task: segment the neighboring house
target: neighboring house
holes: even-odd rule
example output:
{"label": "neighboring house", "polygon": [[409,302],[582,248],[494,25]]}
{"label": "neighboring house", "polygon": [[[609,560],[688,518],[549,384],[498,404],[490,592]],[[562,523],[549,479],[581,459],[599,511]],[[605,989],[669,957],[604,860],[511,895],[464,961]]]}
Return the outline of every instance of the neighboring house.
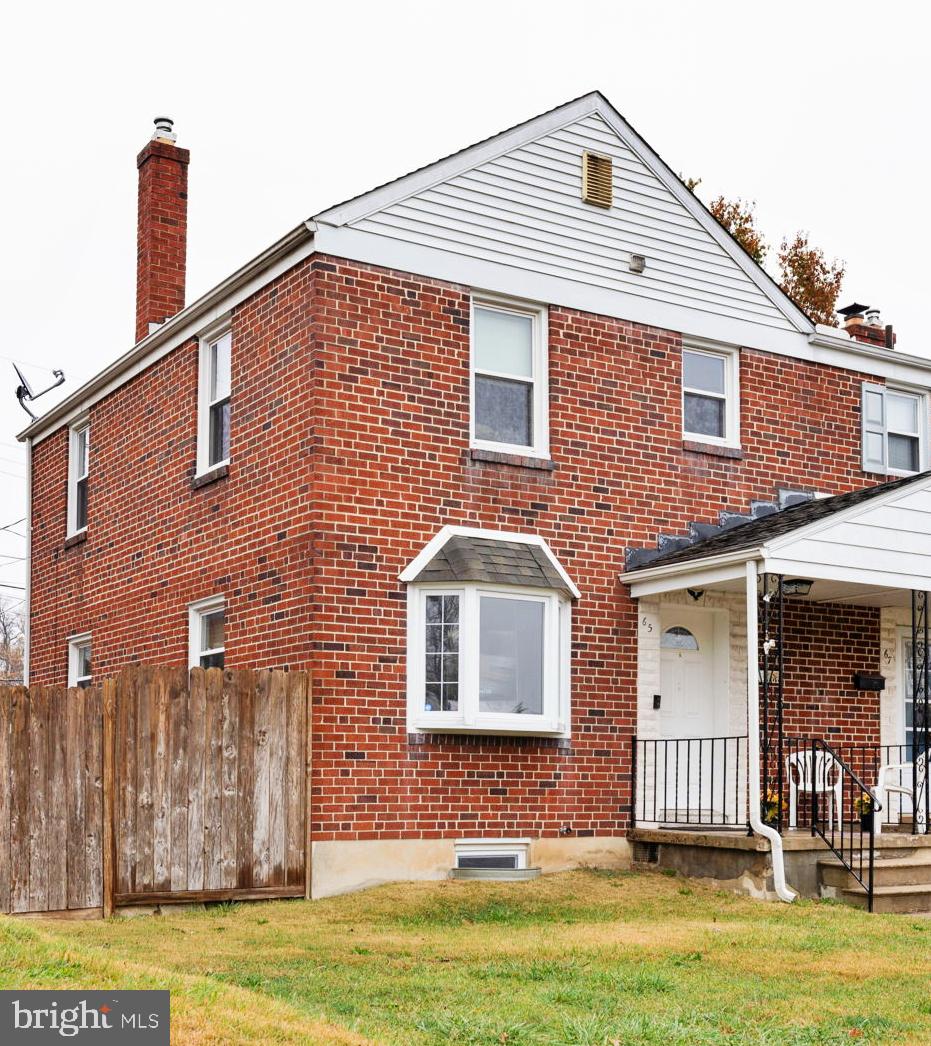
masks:
{"label": "neighboring house", "polygon": [[[788,801],[786,758],[820,738],[835,749],[858,745],[858,775],[876,776],[880,764],[909,762],[917,739],[913,702],[927,690],[912,653],[931,576],[931,478],[927,477],[930,361],[896,350],[889,331],[854,306],[843,330],[814,325],[732,239],[604,97],[594,92],[311,218],[193,304],[183,302],[188,156],[163,120],[139,158],[139,269],[135,347],[23,432],[31,450],[29,679],[80,685],[131,662],[308,668],[313,676],[313,875],[318,896],[377,880],[443,876],[456,861],[561,867],[629,862],[632,802],[641,859],[669,850],[658,826],[745,826],[767,837],[747,775],[759,754],[755,692],[762,687],[764,791],[780,785]],[[834,759],[853,818],[853,768]]]}

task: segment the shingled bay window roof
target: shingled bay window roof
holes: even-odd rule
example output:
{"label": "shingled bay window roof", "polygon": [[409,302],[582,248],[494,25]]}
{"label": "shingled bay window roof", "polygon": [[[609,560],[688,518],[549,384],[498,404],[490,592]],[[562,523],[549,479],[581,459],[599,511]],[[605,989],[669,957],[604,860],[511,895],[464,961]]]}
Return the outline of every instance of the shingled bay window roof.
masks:
{"label": "shingled bay window roof", "polygon": [[449,527],[440,532],[401,575],[401,580],[414,583],[481,583],[546,589],[562,592],[574,599],[579,597],[578,591],[544,541],[540,538]]}

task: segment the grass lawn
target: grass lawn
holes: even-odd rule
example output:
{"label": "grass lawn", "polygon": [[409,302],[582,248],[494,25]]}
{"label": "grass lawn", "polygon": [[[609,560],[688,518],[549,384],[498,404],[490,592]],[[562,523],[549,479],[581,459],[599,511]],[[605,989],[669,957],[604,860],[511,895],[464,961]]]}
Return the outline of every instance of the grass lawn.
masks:
{"label": "grass lawn", "polygon": [[452,882],[396,885],[326,901],[231,905],[144,918],[78,923],[0,919],[0,988],[55,987],[168,987],[172,990],[173,1044],[258,1043],[537,1046],[604,1046],[608,1044],[750,1044],[931,1043],[931,921],[909,916],[872,916],[832,903],[800,902],[791,906],[756,902],[660,874],[578,872],[514,884]]}

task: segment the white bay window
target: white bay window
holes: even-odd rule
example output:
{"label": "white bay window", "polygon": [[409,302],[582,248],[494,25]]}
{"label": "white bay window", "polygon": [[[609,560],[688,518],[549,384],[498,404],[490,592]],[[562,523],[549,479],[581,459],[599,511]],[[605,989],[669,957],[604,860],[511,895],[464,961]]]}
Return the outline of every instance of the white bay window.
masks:
{"label": "white bay window", "polygon": [[411,727],[418,730],[451,729],[492,732],[565,733],[569,646],[569,601],[556,592],[477,584],[457,586],[411,586],[410,595],[409,687]]}

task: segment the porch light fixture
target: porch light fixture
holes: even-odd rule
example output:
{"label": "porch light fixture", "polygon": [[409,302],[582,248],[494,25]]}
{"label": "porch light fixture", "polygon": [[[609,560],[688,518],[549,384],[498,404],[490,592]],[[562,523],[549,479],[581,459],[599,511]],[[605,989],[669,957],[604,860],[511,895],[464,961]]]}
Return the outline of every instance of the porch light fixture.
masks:
{"label": "porch light fixture", "polygon": [[806,596],[810,593],[813,583],[812,579],[795,578],[797,579],[788,579],[783,582],[783,594],[789,596]]}

